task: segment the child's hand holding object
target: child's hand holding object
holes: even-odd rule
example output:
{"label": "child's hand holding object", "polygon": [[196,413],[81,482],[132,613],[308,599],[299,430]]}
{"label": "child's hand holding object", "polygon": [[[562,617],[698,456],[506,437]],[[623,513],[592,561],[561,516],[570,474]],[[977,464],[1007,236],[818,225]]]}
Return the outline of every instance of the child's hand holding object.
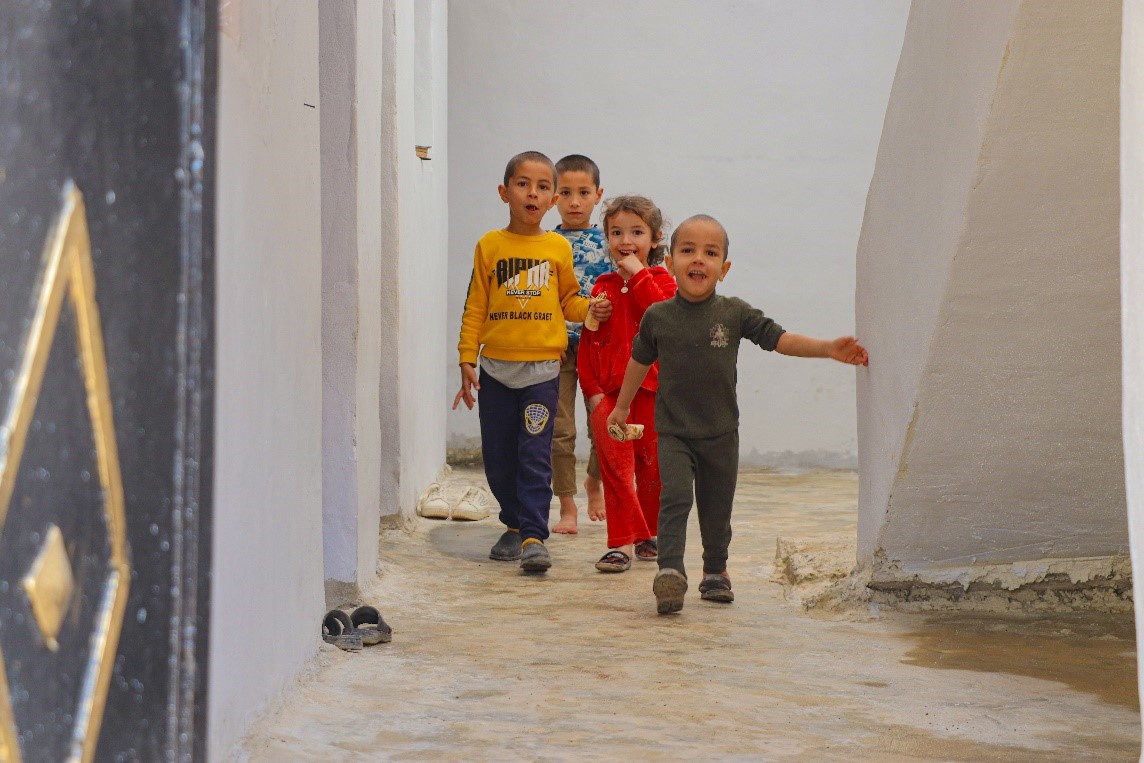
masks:
{"label": "child's hand holding object", "polygon": [[626,424],[622,425],[611,422],[608,426],[608,432],[611,438],[619,442],[623,442],[642,438],[644,433],[644,424]]}
{"label": "child's hand holding object", "polygon": [[589,330],[594,331],[598,330],[601,322],[607,320],[610,316],[613,308],[611,303],[603,293],[589,298],[591,304],[587,315],[583,323],[584,327]]}

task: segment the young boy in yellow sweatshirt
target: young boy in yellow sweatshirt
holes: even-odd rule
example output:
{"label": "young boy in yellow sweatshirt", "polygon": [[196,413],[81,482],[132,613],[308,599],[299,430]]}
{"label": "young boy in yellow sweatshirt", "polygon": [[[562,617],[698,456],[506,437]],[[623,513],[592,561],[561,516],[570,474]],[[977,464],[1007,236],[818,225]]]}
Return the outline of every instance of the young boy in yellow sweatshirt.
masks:
{"label": "young boy in yellow sweatshirt", "polygon": [[544,540],[549,536],[548,517],[552,494],[552,434],[559,393],[560,358],[568,343],[565,321],[582,322],[590,309],[601,322],[610,316],[612,306],[606,302],[592,304],[582,295],[573,268],[571,246],[561,234],[544,231],[540,223],[555,201],[556,172],[552,161],[542,153],[529,151],[514,156],[507,165],[499,195],[509,207],[509,226],[487,232],[477,243],[459,339],[461,385],[453,404],[454,410],[463,400],[469,409],[478,401],[485,475],[500,508],[499,518],[507,528],[490,552],[490,559],[504,561],[520,560],[523,571],[544,573],[552,564]]}

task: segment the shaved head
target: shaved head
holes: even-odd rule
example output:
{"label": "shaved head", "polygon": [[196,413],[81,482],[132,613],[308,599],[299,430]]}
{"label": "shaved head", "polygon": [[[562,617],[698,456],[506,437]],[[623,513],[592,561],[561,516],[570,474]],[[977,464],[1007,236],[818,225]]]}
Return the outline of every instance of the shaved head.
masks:
{"label": "shaved head", "polygon": [[706,214],[696,214],[686,219],[677,226],[673,232],[670,239],[670,249],[674,251],[677,240],[682,232],[689,224],[699,222],[704,222],[715,225],[722,231],[724,239],[724,257],[729,258],[729,237],[724,226],[718,220],[711,216]]}

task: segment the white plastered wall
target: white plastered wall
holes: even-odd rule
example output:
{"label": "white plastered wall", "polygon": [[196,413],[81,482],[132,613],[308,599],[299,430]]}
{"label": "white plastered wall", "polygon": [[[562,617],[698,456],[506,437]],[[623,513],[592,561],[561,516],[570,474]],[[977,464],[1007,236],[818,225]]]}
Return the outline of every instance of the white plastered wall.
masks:
{"label": "white plastered wall", "polygon": [[380,3],[351,0],[331,0],[320,5],[321,162],[322,196],[323,541],[325,580],[349,585],[349,597],[375,574],[377,558],[377,532],[381,509],[382,456],[381,415],[381,354],[383,327],[392,332],[392,321],[383,321],[380,284],[383,258],[381,242],[382,118],[384,8]]}
{"label": "white plastered wall", "polygon": [[[405,1],[335,0],[321,5],[323,278],[324,472],[325,573],[328,584],[349,583],[350,589],[327,588],[334,598],[349,596],[376,573],[379,517],[413,510],[417,496],[444,463],[444,411],[423,405],[427,395],[443,395],[444,375],[436,349],[443,340],[445,317],[439,308],[446,263],[446,11],[444,0]],[[416,145],[428,146],[429,160],[418,159]]]}
{"label": "white plastered wall", "polygon": [[[217,343],[216,430],[207,759],[221,760],[257,714],[315,652],[323,603],[321,535],[321,375],[319,123],[318,104],[318,5],[268,0],[258,3],[228,3],[220,43],[217,226]],[[272,638],[249,636],[271,622],[292,626],[273,628]]]}
{"label": "white plastered wall", "polygon": [[[439,399],[451,403],[458,384],[456,343],[475,242],[484,231],[507,224],[507,211],[495,192],[508,158],[523,150],[538,149],[557,159],[568,153],[586,153],[600,164],[605,196],[636,192],[650,196],[673,222],[702,211],[720,218],[729,230],[733,268],[721,291],[743,297],[797,332],[832,337],[854,331],[854,256],[865,198],[907,14],[907,2],[830,2],[794,0],[715,4],[701,0],[588,0],[575,4],[499,0],[450,3],[450,144],[452,152],[448,329],[443,351],[449,385]],[[747,345],[739,358],[741,447],[746,461],[771,465],[853,466],[856,453],[854,371],[830,363],[782,358]],[[461,411],[449,415],[449,445],[464,448],[480,440],[476,412]],[[579,404],[581,453],[585,454],[583,406]],[[555,209],[545,220],[548,228],[560,223]]]}
{"label": "white plastered wall", "polygon": [[[1144,306],[1140,297],[1144,292],[1144,137],[1144,4],[1138,0],[1126,0],[1123,10],[1121,93],[1121,279],[1123,344],[1123,424],[1127,496],[1134,580],[1144,579]],[[1144,633],[1144,608],[1136,607],[1136,633]],[[1138,675],[1144,675],[1144,660],[1138,648]]]}
{"label": "white plastered wall", "polygon": [[[1108,560],[1127,551],[1120,417],[1120,384],[1118,120],[1119,3],[1038,2],[926,2],[913,4],[858,247],[858,332],[870,343],[871,367],[859,376],[860,501],[859,562],[875,568],[875,576],[967,581],[984,569],[1009,588],[1055,570],[1077,577],[1109,573]],[[1026,561],[1093,558],[1082,570]],[[1002,574],[988,565],[1009,565],[1023,563]]]}
{"label": "white plastered wall", "polygon": [[[396,311],[396,342],[383,337],[382,410],[399,416],[399,430],[388,429],[383,417],[382,464],[396,471],[396,491],[388,505],[384,500],[388,474],[383,474],[383,513],[412,513],[418,496],[445,464],[446,409],[436,403],[445,397],[446,374],[440,348],[445,340],[449,202],[448,100],[448,3],[444,0],[385,0],[387,50],[392,50],[393,79],[387,76],[383,99],[386,116],[383,126],[383,142],[391,161],[390,175],[383,180],[382,220],[397,219],[397,227],[383,226],[383,267],[380,276],[383,307]],[[418,159],[416,146],[429,146],[429,160]],[[396,359],[398,374],[386,373]]]}

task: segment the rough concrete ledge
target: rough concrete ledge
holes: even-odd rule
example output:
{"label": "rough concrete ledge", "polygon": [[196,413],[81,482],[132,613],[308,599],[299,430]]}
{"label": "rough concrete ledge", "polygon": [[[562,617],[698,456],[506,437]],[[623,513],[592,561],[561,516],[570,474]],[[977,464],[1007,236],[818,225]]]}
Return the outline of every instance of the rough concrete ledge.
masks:
{"label": "rough concrete ledge", "polygon": [[1125,556],[1086,558],[1045,559],[1004,564],[973,565],[906,572],[900,563],[888,563],[878,556],[866,582],[871,601],[915,609],[964,608],[969,609],[1038,611],[1085,611],[1130,612],[1133,607],[1133,588],[1130,557]]}
{"label": "rough concrete ledge", "polygon": [[1124,556],[1066,559],[1047,559],[1007,564],[974,565],[905,571],[899,562],[889,562],[880,553],[871,569],[856,567],[853,538],[806,541],[779,537],[776,544],[774,580],[783,585],[786,598],[800,604],[806,610],[836,612],[884,607],[913,611],[947,610],[1045,612],[1078,611],[1131,612],[1134,607],[1130,557]]}
{"label": "rough concrete ledge", "polygon": [[478,445],[473,447],[449,447],[446,451],[446,462],[450,467],[457,468],[483,468],[483,453],[481,447]]}
{"label": "rough concrete ledge", "polygon": [[1054,575],[1037,582],[1010,589],[994,584],[975,582],[966,589],[955,583],[936,584],[919,580],[867,583],[868,601],[897,608],[920,610],[963,609],[968,610],[1050,612],[1073,611],[1130,612],[1133,608],[1132,582],[1113,577],[1093,579],[1079,583],[1071,583],[1065,575]]}
{"label": "rough concrete ledge", "polygon": [[356,583],[327,579],[324,583],[326,609],[332,609],[346,607],[363,600],[362,590]]}

